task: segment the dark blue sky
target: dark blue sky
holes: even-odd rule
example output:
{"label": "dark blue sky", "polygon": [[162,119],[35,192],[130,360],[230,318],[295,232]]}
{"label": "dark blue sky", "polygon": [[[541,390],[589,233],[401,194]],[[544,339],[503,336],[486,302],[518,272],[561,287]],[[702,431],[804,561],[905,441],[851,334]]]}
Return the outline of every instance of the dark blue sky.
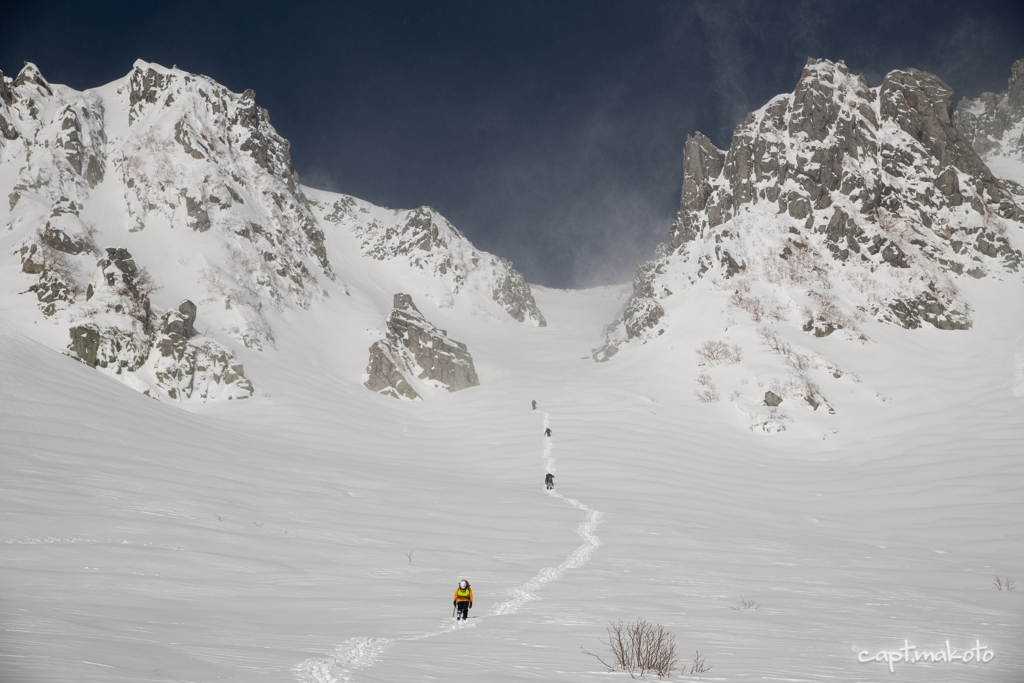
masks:
{"label": "dark blue sky", "polygon": [[699,129],[724,148],[736,123],[775,94],[791,91],[808,55],[844,61],[876,86],[888,70],[913,66],[938,74],[962,96],[1005,89],[1011,63],[1024,56],[1024,2],[849,2],[811,1],[603,2],[599,1],[266,3],[260,2],[55,3],[17,2],[1,12],[0,69],[12,77],[26,60],[35,62],[49,80],[84,90],[126,75],[136,57],[208,75],[237,92],[253,87],[278,131],[292,142],[292,158],[304,184],[354,195],[384,206],[410,208],[427,203],[442,212],[479,247],[513,260],[530,282],[566,287],[629,280],[634,262],[649,258],[656,243],[664,239],[678,206],[682,175],[682,149],[686,136]]}

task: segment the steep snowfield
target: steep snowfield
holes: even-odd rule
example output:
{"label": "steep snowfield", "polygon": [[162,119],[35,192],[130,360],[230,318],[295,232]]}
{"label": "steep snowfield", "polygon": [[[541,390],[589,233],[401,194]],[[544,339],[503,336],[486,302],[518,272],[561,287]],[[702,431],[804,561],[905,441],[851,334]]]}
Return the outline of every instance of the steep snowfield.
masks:
{"label": "steep snowfield", "polygon": [[[818,339],[880,399],[867,403],[830,391],[836,415],[809,409],[782,434],[748,431],[749,416],[728,401],[700,404],[692,393],[697,356],[673,352],[682,331],[624,349],[613,363],[595,364],[588,355],[629,290],[534,291],[549,328],[430,306],[429,317],[456,330],[474,352],[482,386],[412,404],[369,393],[352,377],[366,350],[352,329],[380,313],[369,298],[336,296],[279,324],[278,353],[239,351],[268,394],[191,413],[147,398],[25,337],[28,320],[2,323],[0,402],[2,566],[0,659],[5,681],[401,681],[608,680],[608,674],[578,647],[600,652],[606,621],[644,616],[673,630],[684,654],[699,649],[715,667],[705,680],[843,681],[1017,681],[1023,679],[1021,592],[995,592],[992,575],[1024,577],[1021,535],[1024,426],[1024,302],[1020,281],[971,283],[976,327],[956,334],[867,323],[873,346]],[[858,663],[853,646],[873,653],[902,647],[905,638],[924,651],[984,644],[996,654],[988,663],[897,664],[894,676],[883,662]],[[459,629],[450,622],[450,594],[464,576],[475,588],[474,619]],[[732,611],[741,595],[762,605],[759,610]],[[555,473],[558,497],[542,490],[547,470]]]}

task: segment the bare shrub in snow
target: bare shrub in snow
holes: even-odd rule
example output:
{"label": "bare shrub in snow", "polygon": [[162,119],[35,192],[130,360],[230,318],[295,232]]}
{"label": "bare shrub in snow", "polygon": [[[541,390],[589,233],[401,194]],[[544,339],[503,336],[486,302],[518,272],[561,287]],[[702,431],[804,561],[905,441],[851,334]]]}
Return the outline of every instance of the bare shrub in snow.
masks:
{"label": "bare shrub in snow", "polygon": [[730,609],[738,611],[745,610],[758,610],[761,605],[755,602],[756,601],[744,599],[742,595],[739,601],[735,606],[731,606]]}
{"label": "bare shrub in snow", "polygon": [[1015,583],[1012,579],[995,576],[993,583],[994,588],[999,591],[1013,591],[1015,587]]}
{"label": "bare shrub in snow", "polygon": [[[713,667],[706,663],[706,658],[696,651],[694,656],[691,657],[692,661],[690,666],[689,675],[699,675],[710,671]],[[686,673],[685,664],[682,669],[682,673]]]}
{"label": "bare shrub in snow", "polygon": [[160,136],[153,127],[134,137],[134,141],[136,148],[140,151],[145,151],[151,153],[170,153],[174,151],[174,145],[172,140],[167,137]]}
{"label": "bare shrub in snow", "polygon": [[810,356],[804,354],[794,353],[790,353],[785,360],[786,365],[790,367],[797,375],[806,375],[808,371],[817,367],[817,362]]}
{"label": "bare shrub in snow", "polygon": [[[771,390],[778,395],[791,398],[802,397],[814,399],[821,396],[819,386],[810,376],[810,370],[816,365],[812,359],[801,354],[792,354],[785,360],[791,371],[789,375],[785,380],[775,379],[771,385]],[[817,403],[824,401],[824,397]]]}
{"label": "bare shrub in snow", "polygon": [[41,266],[43,270],[52,274],[64,284],[72,295],[76,297],[85,290],[77,280],[80,270],[78,265],[65,253],[55,249],[44,243],[40,243],[32,259]]}
{"label": "bare shrub in snow", "polygon": [[621,622],[611,622],[606,628],[608,635],[608,641],[599,641],[611,650],[610,662],[582,648],[582,652],[595,658],[610,671],[625,671],[634,679],[642,677],[648,673],[653,673],[660,678],[668,678],[679,661],[674,635],[659,624],[651,624],[641,617],[637,621],[627,624]]}
{"label": "bare shrub in snow", "polygon": [[101,251],[98,245],[97,238],[100,232],[94,222],[86,222],[84,232],[85,242],[90,252],[96,255],[100,255]]}
{"label": "bare shrub in snow", "polygon": [[938,290],[942,295],[944,297],[950,300],[956,299],[960,294],[960,290],[952,280],[948,280],[938,286]]}
{"label": "bare shrub in snow", "polygon": [[721,399],[709,375],[705,373],[701,373],[695,380],[701,388],[695,390],[696,397],[703,403],[710,403],[717,402]]}
{"label": "bare shrub in snow", "polygon": [[740,291],[735,291],[729,301],[731,305],[740,310],[747,312],[753,318],[754,322],[761,322],[765,314],[763,302],[757,297],[744,297]]}
{"label": "bare shrub in snow", "polygon": [[122,152],[122,166],[125,173],[129,178],[133,178],[138,177],[141,172],[143,165],[143,160],[141,155],[137,154],[125,155]]}
{"label": "bare shrub in snow", "polygon": [[742,292],[738,290],[733,293],[729,300],[730,305],[751,315],[755,322],[761,322],[766,318],[774,320],[781,320],[785,319],[785,311],[778,306],[774,301],[767,297],[744,296]]}
{"label": "bare shrub in snow", "polygon": [[987,231],[999,236],[1005,236],[1007,229],[1007,225],[1005,221],[992,212],[988,211],[986,206],[986,208],[984,224]]}
{"label": "bare shrub in snow", "polygon": [[239,288],[234,288],[220,279],[216,272],[211,269],[201,269],[199,283],[204,285],[210,292],[220,294],[225,300],[226,308],[230,308],[234,305],[241,305],[248,306],[258,312],[262,310],[263,303],[257,291],[248,283],[240,283]]}
{"label": "bare shrub in snow", "polygon": [[[824,336],[837,329],[846,329],[854,332],[858,331],[862,317],[861,313],[851,314],[845,313],[838,305],[836,296],[829,293],[808,292],[808,295],[818,304],[816,309],[809,306],[803,307],[803,315],[807,321],[804,326],[805,331],[815,330],[817,336]],[[819,330],[824,334],[817,334]]]}
{"label": "bare shrub in snow", "polygon": [[774,352],[784,356],[788,356],[792,352],[792,348],[790,344],[780,337],[772,330],[766,327],[758,328],[757,334],[763,344]]}
{"label": "bare shrub in snow", "polygon": [[876,209],[875,216],[878,223],[888,236],[892,242],[905,252],[905,257],[908,262],[911,260],[911,255],[906,252],[906,245],[917,238],[917,233],[912,224],[904,219],[890,213],[883,208],[880,207]]}
{"label": "bare shrub in snow", "polygon": [[742,360],[742,350],[740,346],[735,344],[731,346],[721,341],[707,341],[696,350],[697,355],[706,362],[713,366],[721,364],[733,364]]}
{"label": "bare shrub in snow", "polygon": [[135,290],[139,297],[143,299],[147,298],[153,293],[163,288],[155,283],[155,279],[146,267],[140,267],[134,277],[134,282]]}

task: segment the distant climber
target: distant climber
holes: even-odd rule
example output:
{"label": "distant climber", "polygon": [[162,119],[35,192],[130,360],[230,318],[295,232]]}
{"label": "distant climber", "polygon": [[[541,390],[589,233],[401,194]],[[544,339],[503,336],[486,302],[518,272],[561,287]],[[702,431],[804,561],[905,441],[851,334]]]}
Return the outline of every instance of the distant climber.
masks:
{"label": "distant climber", "polygon": [[536,400],[533,400],[532,403],[532,409],[535,410],[536,410],[537,406],[537,404]]}
{"label": "distant climber", "polygon": [[554,478],[553,474],[549,473],[545,477],[545,482],[547,490],[552,490],[554,487]]}
{"label": "distant climber", "polygon": [[551,437],[552,433],[552,431],[550,428],[546,428],[545,431],[545,436],[550,437]]}
{"label": "distant climber", "polygon": [[472,607],[473,595],[472,590],[467,580],[463,579],[456,590],[454,595],[453,604],[456,608],[458,615],[456,620],[464,620],[468,619],[468,610]]}

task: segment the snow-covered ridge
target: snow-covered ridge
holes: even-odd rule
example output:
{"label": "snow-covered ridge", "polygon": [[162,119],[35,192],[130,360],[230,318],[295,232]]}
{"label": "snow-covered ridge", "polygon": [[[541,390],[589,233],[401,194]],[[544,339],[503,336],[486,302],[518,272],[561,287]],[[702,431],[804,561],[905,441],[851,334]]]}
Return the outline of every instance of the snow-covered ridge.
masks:
{"label": "snow-covered ridge", "polygon": [[[459,230],[432,208],[424,206],[413,210],[395,210],[385,209],[347,196],[324,193],[325,201],[313,203],[323,221],[345,228],[356,236],[365,255],[380,261],[397,260],[426,273],[443,282],[452,296],[465,289],[480,292],[497,303],[514,319],[544,328],[547,323],[535,302],[529,286],[508,260],[477,250]],[[454,299],[450,297],[445,305],[454,307]]]}
{"label": "snow-covered ridge", "polygon": [[594,354],[598,360],[608,359],[624,342],[658,333],[665,297],[704,280],[733,295],[737,303],[755,300],[762,309],[774,310],[791,300],[806,302],[797,315],[784,311],[783,320],[818,336],[856,329],[856,320],[869,317],[914,329],[926,323],[942,329],[964,329],[971,326],[970,305],[960,294],[956,279],[1019,271],[1022,258],[1019,239],[1024,213],[1010,185],[995,177],[951,124],[952,90],[936,77],[914,69],[889,73],[879,88],[868,88],[862,77],[850,73],[844,64],[811,59],[792,94],[779,96],[751,115],[736,129],[728,151],[718,150],[700,133],[686,141],[681,207],[666,244],[659,247],[654,260],[638,266],[633,297],[609,331],[608,343]]}
{"label": "snow-covered ridge", "polygon": [[[203,76],[140,61],[127,76],[100,88],[81,91],[48,83],[36,67],[28,63],[14,80],[0,76],[0,192],[9,199],[0,210],[4,249],[24,275],[16,291],[35,293],[41,315],[65,329],[66,352],[151,395],[174,400],[248,397],[254,391],[235,355],[240,348],[261,350],[275,346],[274,320],[290,309],[307,309],[330,296],[350,294],[349,286],[337,278],[325,231],[339,244],[355,238],[373,259],[402,259],[434,280],[452,303],[461,291],[479,292],[515,319],[545,325],[527,285],[507,261],[475,249],[463,235],[433,210],[390,211],[340,195],[302,189],[291,161],[288,141],[278,135],[251,90],[238,94]],[[186,303],[195,309],[196,328],[173,344],[163,343],[160,330]],[[193,392],[197,375],[223,388]],[[401,284],[387,284],[391,292],[402,290]]]}

